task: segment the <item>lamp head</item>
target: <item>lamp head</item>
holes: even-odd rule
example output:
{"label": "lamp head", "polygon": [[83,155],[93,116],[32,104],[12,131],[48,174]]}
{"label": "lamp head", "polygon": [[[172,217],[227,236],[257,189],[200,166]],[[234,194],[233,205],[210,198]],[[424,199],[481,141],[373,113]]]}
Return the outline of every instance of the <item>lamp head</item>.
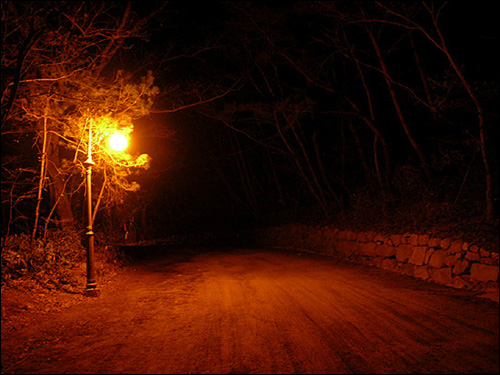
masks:
{"label": "lamp head", "polygon": [[119,132],[115,132],[110,136],[108,141],[110,148],[114,150],[115,151],[122,151],[126,149],[128,145],[128,139],[124,134]]}

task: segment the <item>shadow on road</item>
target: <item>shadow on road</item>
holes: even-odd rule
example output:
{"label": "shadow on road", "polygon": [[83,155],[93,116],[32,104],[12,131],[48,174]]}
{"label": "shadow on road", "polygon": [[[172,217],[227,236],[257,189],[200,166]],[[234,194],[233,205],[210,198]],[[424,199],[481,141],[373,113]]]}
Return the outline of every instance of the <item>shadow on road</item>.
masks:
{"label": "shadow on road", "polygon": [[163,259],[168,258],[172,261],[168,263],[189,262],[193,260],[193,258],[199,255],[209,253],[221,253],[234,251],[234,247],[217,247],[213,246],[209,247],[176,246],[156,245],[121,245],[120,250],[127,260],[131,263],[141,263],[145,261],[151,261],[155,259]]}

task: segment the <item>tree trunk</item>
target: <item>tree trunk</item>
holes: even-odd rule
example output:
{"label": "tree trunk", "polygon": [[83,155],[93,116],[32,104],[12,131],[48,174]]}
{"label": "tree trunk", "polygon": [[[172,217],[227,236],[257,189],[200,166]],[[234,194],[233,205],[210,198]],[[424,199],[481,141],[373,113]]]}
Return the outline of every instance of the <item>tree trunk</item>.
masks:
{"label": "tree trunk", "polygon": [[[301,162],[299,157],[296,152],[290,144],[284,134],[279,123],[279,120],[275,112],[275,124],[279,135],[289,152],[290,157],[292,158],[297,168],[299,173],[313,197],[314,197],[316,201],[325,215],[328,216],[328,210],[325,202],[316,190],[314,185],[304,169]],[[286,122],[290,124],[290,120]]]}
{"label": "tree trunk", "polygon": [[47,170],[50,181],[49,188],[51,200],[52,204],[57,204],[56,210],[59,220],[60,227],[71,227],[75,224],[73,212],[70,200],[65,190],[65,183],[63,175],[59,170],[60,161],[58,141],[58,136],[51,133],[47,142]]}
{"label": "tree trunk", "polygon": [[[372,103],[370,91],[366,82],[365,77],[358,60],[353,56],[361,80],[366,94],[370,117],[364,119],[368,126],[374,131],[373,153],[375,172],[385,201],[385,190],[389,185],[388,181],[390,180],[390,164],[387,144],[379,131],[374,127],[375,118],[374,109]],[[383,147],[385,158],[385,184],[382,178],[378,159],[377,145],[379,137]],[[357,141],[357,137],[354,127],[351,122],[350,126]],[[359,141],[356,142],[359,144]]]}
{"label": "tree trunk", "polygon": [[420,146],[415,139],[409,127],[403,114],[389,75],[388,69],[381,52],[378,43],[373,34],[370,30],[366,30],[369,36],[376,53],[379,63],[383,73],[386,84],[398,117],[406,135],[411,145],[412,145],[418,156],[426,176],[431,181],[431,175],[427,163],[425,156]]}
{"label": "tree trunk", "polygon": [[447,47],[444,39],[437,25],[437,20],[435,20],[434,24],[440,38],[441,49],[448,59],[471,99],[475,106],[478,118],[479,140],[479,145],[485,172],[485,201],[486,205],[485,216],[486,220],[493,220],[494,216],[493,207],[493,181],[486,144],[487,140],[487,136],[485,126],[483,109],[471,86],[460,68],[452,57]]}
{"label": "tree trunk", "polygon": [[317,139],[318,135],[317,131],[314,131],[312,138],[318,165],[323,181],[327,188],[330,194],[336,202],[338,209],[342,209],[342,203],[340,199],[332,187],[329,179],[326,172],[319,148]]}
{"label": "tree trunk", "polygon": [[47,172],[46,164],[47,158],[47,136],[48,138],[47,129],[47,117],[44,117],[43,122],[42,150],[40,172],[37,197],[37,202],[35,210],[35,220],[31,239],[32,243],[36,238],[40,213],[40,209],[42,198],[42,194],[45,184],[45,180]]}
{"label": "tree trunk", "polygon": [[431,114],[435,123],[437,123],[438,119],[435,107],[434,106],[434,101],[432,98],[428,83],[427,84],[427,79],[424,73],[417,50],[415,44],[412,31],[409,34],[411,46],[414,53],[415,60],[419,73],[426,96],[426,97],[431,109]]}
{"label": "tree trunk", "polygon": [[278,201],[281,205],[285,206],[286,205],[285,198],[281,184],[279,181],[276,171],[276,169],[272,160],[270,152],[268,147],[265,148],[268,158],[270,167],[272,171],[273,177],[276,187],[278,195]]}
{"label": "tree trunk", "polygon": [[238,169],[242,186],[245,193],[247,202],[254,217],[257,217],[258,214],[257,201],[256,197],[252,183],[252,179],[250,178],[247,163],[243,155],[243,151],[238,140],[236,135],[233,133],[230,134],[231,140],[231,145],[234,153],[236,157],[236,162]]}

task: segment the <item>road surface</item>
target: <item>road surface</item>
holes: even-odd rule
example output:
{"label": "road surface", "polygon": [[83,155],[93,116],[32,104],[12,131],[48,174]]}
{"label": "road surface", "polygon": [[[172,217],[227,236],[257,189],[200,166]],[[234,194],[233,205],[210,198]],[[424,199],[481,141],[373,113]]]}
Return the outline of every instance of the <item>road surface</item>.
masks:
{"label": "road surface", "polygon": [[470,292],[453,289],[372,267],[347,263],[325,256],[272,249],[214,249],[210,251],[193,249],[178,251],[168,250],[166,255],[142,258],[119,272],[110,283],[101,286],[101,295],[97,298],[85,298],[22,329],[2,329],[2,373],[346,373],[499,373],[499,303],[474,296]]}

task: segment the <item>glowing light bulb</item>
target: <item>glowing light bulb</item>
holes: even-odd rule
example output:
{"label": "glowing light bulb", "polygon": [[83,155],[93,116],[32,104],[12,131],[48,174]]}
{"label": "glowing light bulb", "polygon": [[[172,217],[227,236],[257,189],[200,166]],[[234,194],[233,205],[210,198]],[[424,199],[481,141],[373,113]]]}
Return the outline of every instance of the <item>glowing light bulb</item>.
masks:
{"label": "glowing light bulb", "polygon": [[109,141],[109,146],[115,151],[122,151],[126,149],[128,145],[128,139],[124,134],[117,132],[110,136]]}

